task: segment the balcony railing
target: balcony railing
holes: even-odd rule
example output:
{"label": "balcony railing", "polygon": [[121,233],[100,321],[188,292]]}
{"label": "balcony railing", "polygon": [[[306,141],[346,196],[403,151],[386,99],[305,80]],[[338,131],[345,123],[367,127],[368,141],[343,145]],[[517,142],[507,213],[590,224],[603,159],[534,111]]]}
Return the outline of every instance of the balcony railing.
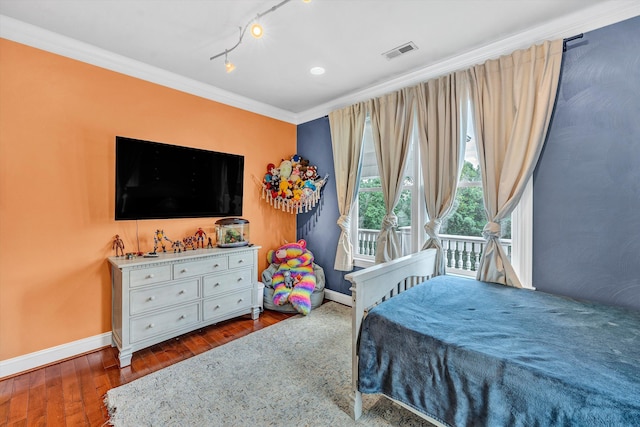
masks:
{"label": "balcony railing", "polygon": [[[450,235],[440,235],[442,245],[445,251],[447,270],[452,273],[457,273],[469,275],[473,275],[477,270],[486,242],[483,238],[479,237]],[[376,251],[376,241],[380,230],[364,229],[358,229],[358,242],[356,252],[360,256],[374,259]],[[401,227],[400,230],[401,245],[404,255],[412,253],[411,231],[410,227]],[[502,247],[511,259],[512,247],[511,239],[501,239]]]}

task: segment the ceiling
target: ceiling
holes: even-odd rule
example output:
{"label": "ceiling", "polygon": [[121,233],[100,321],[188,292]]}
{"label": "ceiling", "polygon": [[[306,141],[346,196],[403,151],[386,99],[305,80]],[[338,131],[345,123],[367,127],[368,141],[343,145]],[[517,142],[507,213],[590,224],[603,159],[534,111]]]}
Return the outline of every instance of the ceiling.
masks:
{"label": "ceiling", "polygon": [[[228,55],[237,68],[231,73],[225,72],[224,57],[209,59],[237,44],[241,28],[258,15],[279,4],[278,0],[0,0],[0,36],[31,45],[293,123],[299,123],[322,116],[332,110],[495,57],[549,38],[570,36],[640,14],[639,2],[632,0],[316,0],[292,0],[260,18],[266,33],[256,40],[247,33],[239,46]],[[381,54],[411,41],[419,48],[389,61]],[[315,66],[324,66],[326,73],[317,77],[308,71]]]}

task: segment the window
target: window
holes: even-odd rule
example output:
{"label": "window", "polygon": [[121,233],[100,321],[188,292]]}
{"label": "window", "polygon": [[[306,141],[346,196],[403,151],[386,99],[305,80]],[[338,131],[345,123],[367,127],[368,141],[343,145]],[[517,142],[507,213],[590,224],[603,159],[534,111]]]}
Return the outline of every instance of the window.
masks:
{"label": "window", "polygon": [[[440,232],[443,247],[445,251],[447,271],[451,273],[471,276],[475,276],[486,241],[482,236],[482,232],[487,220],[483,202],[483,194],[482,179],[475,140],[473,136],[467,134],[464,161],[457,189],[456,197],[451,212],[443,221]],[[511,253],[511,218],[501,222],[503,247],[509,256]]]}
{"label": "window", "polygon": [[[365,125],[363,144],[363,160],[358,195],[354,208],[353,219],[354,228],[352,231],[354,251],[357,266],[364,267],[373,265],[376,251],[376,242],[381,226],[382,221],[386,213],[370,123],[368,119]],[[419,169],[418,144],[414,143],[412,137],[400,198],[394,212],[398,218],[398,227],[403,256],[421,249],[419,245],[424,241],[422,227],[424,220],[424,203],[421,191],[422,186],[420,177],[416,173]]]}
{"label": "window", "polygon": [[[440,232],[443,247],[446,252],[448,273],[475,276],[485,243],[482,233],[486,220],[482,195],[482,182],[476,146],[472,129],[467,137],[464,163],[453,209],[449,216],[443,220]],[[352,243],[354,248],[355,265],[359,267],[370,267],[374,262],[377,238],[385,211],[370,122],[366,121],[363,140],[363,161],[358,196],[353,211]],[[394,211],[397,216],[403,255],[419,251],[425,240],[424,224],[426,220],[419,156],[419,146],[414,129],[401,197]],[[508,255],[524,287],[531,287],[532,222],[532,201],[533,193],[531,179],[518,206],[509,218],[502,222],[502,245]]]}

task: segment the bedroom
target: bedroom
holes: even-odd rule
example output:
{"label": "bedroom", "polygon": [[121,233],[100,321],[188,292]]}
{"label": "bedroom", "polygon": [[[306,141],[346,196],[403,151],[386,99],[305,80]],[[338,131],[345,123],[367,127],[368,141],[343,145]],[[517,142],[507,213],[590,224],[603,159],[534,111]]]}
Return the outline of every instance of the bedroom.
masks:
{"label": "bedroom", "polygon": [[[209,145],[207,134],[223,133],[226,144],[237,144],[241,151],[249,151],[248,141],[260,138],[268,142],[252,161],[251,169],[262,171],[265,158],[280,158],[297,151],[304,152],[330,174],[332,159],[315,153],[316,147],[328,147],[322,153],[330,153],[326,125],[321,118],[296,125],[227,107],[88,65],[3,40],[2,45],[2,118],[1,219],[3,247],[0,259],[0,360],[16,362],[36,352],[94,337],[91,346],[107,345],[95,339],[110,331],[110,301],[109,274],[103,259],[111,253],[110,240],[115,229],[110,213],[108,188],[112,172],[106,160],[110,157],[108,136],[116,132],[143,134],[160,141],[187,139]],[[638,305],[638,282],[628,278],[638,277],[638,239],[632,239],[633,231],[618,229],[611,235],[601,221],[609,215],[602,204],[585,209],[598,214],[575,221],[553,210],[540,212],[542,222],[564,221],[552,228],[536,222],[534,241],[534,274],[560,275],[572,287],[557,291],[605,299],[612,296],[620,301]],[[247,210],[261,213],[250,214],[253,236],[263,247],[274,246],[283,239],[306,238],[323,264],[333,265],[331,247],[337,240],[337,232],[320,237],[319,228],[335,229],[336,214],[329,211],[331,192],[325,191],[325,206],[315,228],[305,229],[306,222],[317,218],[301,217],[297,226],[291,218],[267,210],[257,201],[248,203]],[[557,153],[559,165],[545,151],[541,167],[556,166],[549,183],[539,174],[540,185],[552,186],[557,176],[564,177],[567,168],[586,166],[610,154],[611,170],[625,171],[626,188],[637,196],[638,169],[626,163],[638,157],[638,131],[637,127],[607,137],[625,150],[618,156],[593,149]],[[612,273],[611,265],[628,275],[625,289],[601,289],[596,281]],[[607,52],[615,57],[605,59],[614,70],[628,75],[626,57],[633,52],[633,44],[627,50]],[[536,200],[543,196],[566,198],[587,189],[576,180],[561,194],[551,194],[534,186]],[[331,272],[330,289],[345,296],[349,292],[340,272]],[[639,210],[632,198],[620,196],[615,211],[621,215]],[[624,98],[623,111],[638,111],[637,97],[627,97],[616,87],[616,99]],[[141,97],[136,105],[118,103],[119,96],[128,91]],[[634,27],[612,25],[611,30],[624,32],[621,38],[637,36]],[[597,189],[610,196],[613,183],[606,187],[601,175],[594,176]],[[619,254],[603,265],[594,264],[594,254]],[[178,221],[176,232],[199,225],[198,221]],[[127,246],[135,242],[135,224],[126,228]],[[595,109],[584,107],[580,117],[591,123],[598,119],[588,115]],[[92,100],[110,98],[111,108],[96,106]],[[154,120],[138,120],[141,111],[154,111]],[[260,230],[276,223],[276,237]],[[178,130],[176,124],[190,119],[190,129]],[[11,146],[12,141],[24,141],[21,151]],[[575,171],[580,177],[593,173],[591,169]],[[616,117],[614,106],[607,105],[607,111]],[[80,142],[88,139],[96,143],[87,147]],[[630,220],[630,230],[639,225]],[[149,245],[149,236],[141,243]],[[206,121],[215,116],[213,125]],[[111,123],[121,123],[116,130]],[[534,210],[547,205],[536,204]]]}

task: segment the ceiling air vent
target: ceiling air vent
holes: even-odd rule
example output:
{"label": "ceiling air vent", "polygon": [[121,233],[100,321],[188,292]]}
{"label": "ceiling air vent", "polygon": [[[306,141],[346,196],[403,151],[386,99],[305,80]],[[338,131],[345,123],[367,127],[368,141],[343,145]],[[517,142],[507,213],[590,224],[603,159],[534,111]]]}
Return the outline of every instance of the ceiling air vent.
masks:
{"label": "ceiling air vent", "polygon": [[419,49],[413,42],[409,42],[402,45],[382,54],[388,61],[399,56],[410,52]]}

